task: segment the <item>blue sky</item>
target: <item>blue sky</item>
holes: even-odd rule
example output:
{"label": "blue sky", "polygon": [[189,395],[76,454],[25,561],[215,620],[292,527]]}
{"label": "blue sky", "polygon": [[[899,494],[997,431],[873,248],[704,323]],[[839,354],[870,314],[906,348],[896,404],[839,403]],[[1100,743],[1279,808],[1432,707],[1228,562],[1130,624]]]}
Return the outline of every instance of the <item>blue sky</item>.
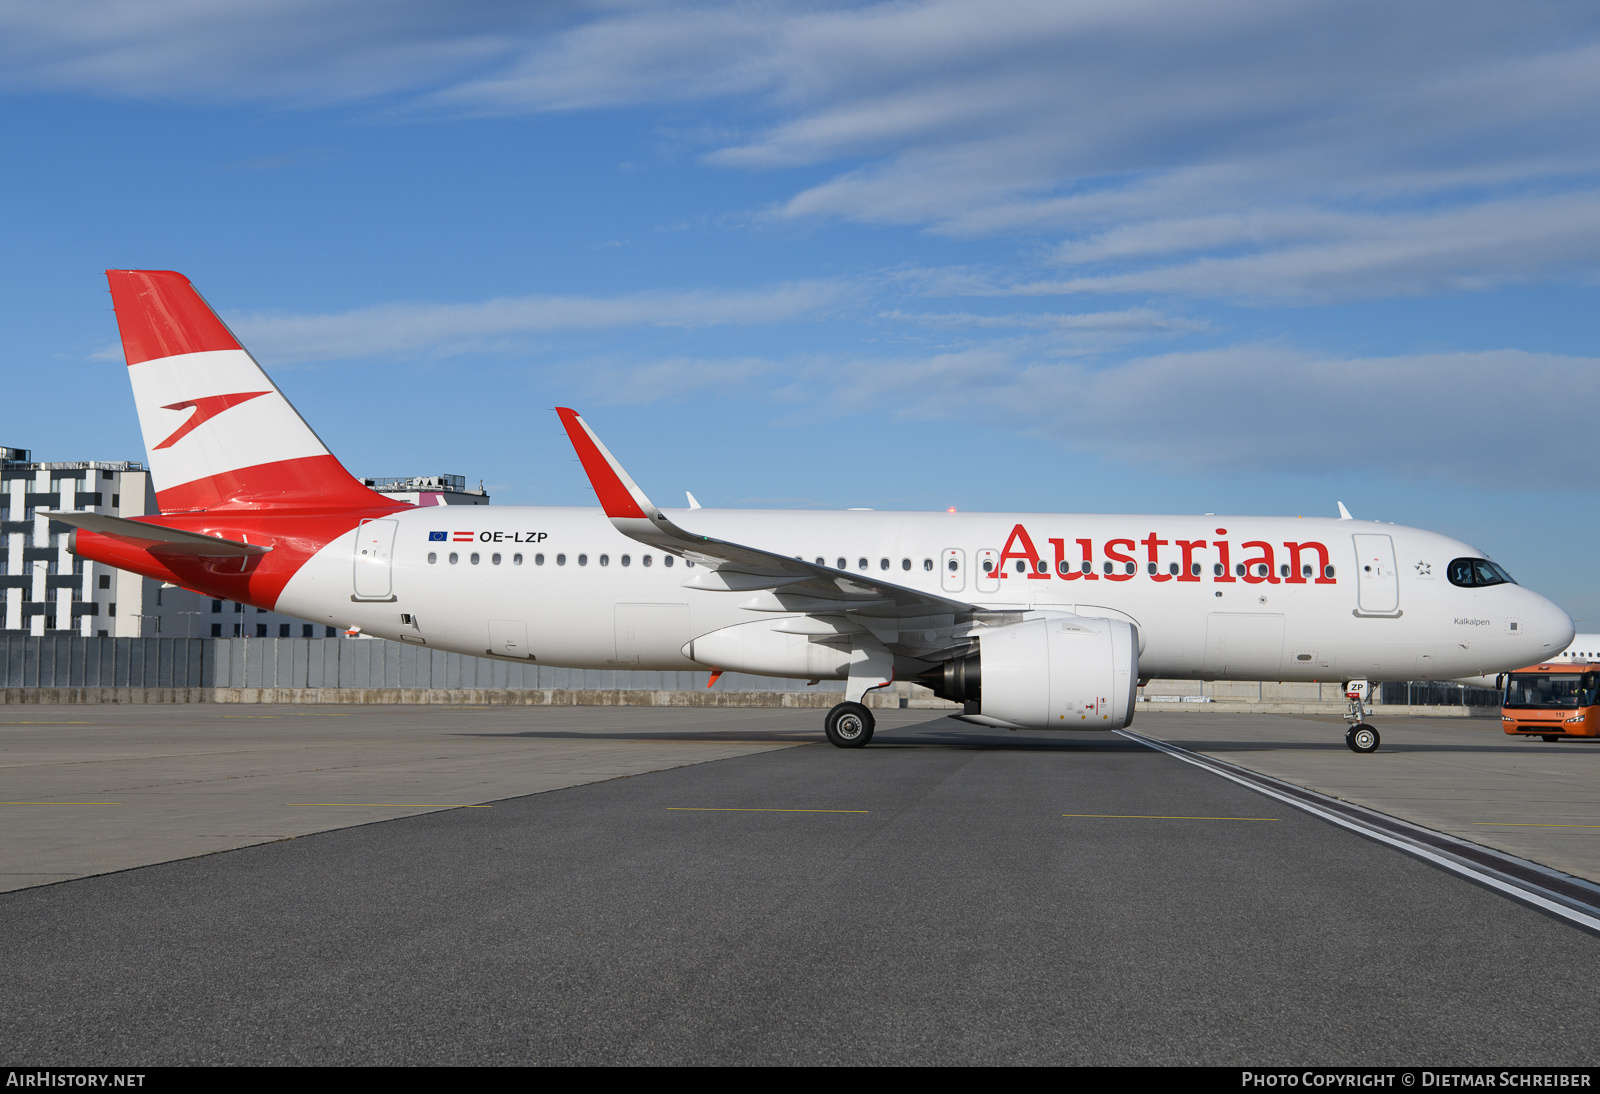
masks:
{"label": "blue sky", "polygon": [[589,495],[550,407],[577,405],[659,501],[674,505],[689,488],[707,505],[1325,514],[1341,499],[1358,515],[1441,530],[1475,543],[1600,630],[1600,584],[1587,570],[1600,525],[1589,477],[1600,385],[1595,329],[1600,203],[1600,11],[1584,3],[860,3],[407,3],[402,0],[63,0],[50,6],[0,1],[0,291],[0,440],[48,458],[143,458],[101,271],[108,266],[175,268],[192,278],[351,469],[361,474],[463,473],[507,503],[583,503]]}

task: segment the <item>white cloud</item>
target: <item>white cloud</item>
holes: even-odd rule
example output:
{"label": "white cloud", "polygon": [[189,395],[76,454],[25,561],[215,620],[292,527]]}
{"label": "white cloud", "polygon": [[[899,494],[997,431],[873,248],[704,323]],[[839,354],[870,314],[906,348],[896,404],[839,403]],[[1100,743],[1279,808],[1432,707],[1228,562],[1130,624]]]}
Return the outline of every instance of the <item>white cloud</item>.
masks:
{"label": "white cloud", "polygon": [[[724,0],[586,0],[534,5],[472,0],[447,6],[422,0],[61,0],[51,4],[0,0],[0,79],[14,86],[154,97],[323,103],[369,99],[434,110],[504,113],[669,105],[703,115],[675,127],[717,167],[746,170],[819,165],[827,176],[769,209],[773,218],[833,218],[918,226],[957,235],[1067,236],[1055,257],[1073,270],[1066,289],[1305,298],[1439,291],[1593,272],[1598,255],[1591,226],[1600,170],[1600,8],[1555,0],[1509,5],[1488,0],[1318,0],[1294,5],[1267,0],[989,0],[886,0],[828,5]],[[1556,227],[1564,211],[1575,217],[1571,234]]]}
{"label": "white cloud", "polygon": [[1041,361],[992,345],[924,359],[860,360],[810,369],[812,383],[829,383],[814,395],[819,405],[897,407],[900,414],[923,420],[978,423],[1046,436],[1066,446],[1169,471],[1317,473],[1352,468],[1496,487],[1509,486],[1541,472],[1570,468],[1587,444],[1592,406],[1600,404],[1600,359],[1502,351],[1345,359],[1324,357],[1275,346],[1246,346],[1144,357],[1098,369],[1078,362]]}
{"label": "white cloud", "polygon": [[805,281],[748,291],[649,292],[612,297],[532,296],[466,304],[394,303],[328,315],[229,314],[228,321],[244,342],[266,360],[274,363],[362,358],[383,354],[409,356],[467,352],[541,334],[646,326],[685,328],[782,322],[801,318],[839,301],[850,287],[842,282]]}

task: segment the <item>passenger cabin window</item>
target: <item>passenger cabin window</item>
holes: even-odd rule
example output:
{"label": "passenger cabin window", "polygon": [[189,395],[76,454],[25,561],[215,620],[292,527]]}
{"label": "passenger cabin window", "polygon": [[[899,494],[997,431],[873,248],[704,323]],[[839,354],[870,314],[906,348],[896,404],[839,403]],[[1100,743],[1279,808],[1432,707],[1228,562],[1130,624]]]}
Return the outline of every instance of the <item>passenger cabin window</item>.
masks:
{"label": "passenger cabin window", "polygon": [[519,566],[522,565],[524,560],[522,554],[517,553],[512,556],[512,563]]}
{"label": "passenger cabin window", "polygon": [[845,558],[841,557],[837,559],[837,564],[836,568],[843,570],[847,567],[847,562]]}
{"label": "passenger cabin window", "polygon": [[567,561],[567,556],[563,553],[558,553],[556,557],[556,564],[559,566],[564,566]]}
{"label": "passenger cabin window", "polygon": [[580,553],[577,557],[577,562],[579,566],[586,566],[588,562],[588,557],[586,553]]}
{"label": "passenger cabin window", "polygon": [[934,561],[930,558],[925,558],[923,564],[923,569],[928,572],[934,571]]}
{"label": "passenger cabin window", "polygon": [[910,571],[912,567],[912,561],[908,558],[904,558],[902,561],[902,571]]}
{"label": "passenger cabin window", "polygon": [[1515,584],[1514,579],[1502,568],[1487,559],[1475,558],[1458,558],[1450,562],[1447,568],[1447,577],[1452,584],[1461,587],[1484,587],[1508,583]]}
{"label": "passenger cabin window", "polygon": [[[666,567],[671,567],[674,563],[674,556],[668,555],[663,556],[663,565]],[[686,566],[691,563],[686,562]]]}
{"label": "passenger cabin window", "polygon": [[864,571],[870,568],[868,559],[863,557],[858,559],[858,568]]}
{"label": "passenger cabin window", "polygon": [[641,564],[647,568],[653,564],[653,556],[647,554],[641,557]]}
{"label": "passenger cabin window", "polygon": [[496,552],[491,555],[491,563],[497,566],[502,563],[502,554]]}

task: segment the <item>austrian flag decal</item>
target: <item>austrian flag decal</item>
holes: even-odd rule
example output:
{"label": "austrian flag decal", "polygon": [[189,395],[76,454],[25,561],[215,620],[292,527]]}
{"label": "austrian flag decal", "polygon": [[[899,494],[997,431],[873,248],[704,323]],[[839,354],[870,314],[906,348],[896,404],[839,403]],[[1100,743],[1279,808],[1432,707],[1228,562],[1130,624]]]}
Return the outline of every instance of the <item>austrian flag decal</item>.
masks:
{"label": "austrian flag decal", "polygon": [[471,542],[475,539],[475,534],[469,531],[465,532],[457,531],[452,533],[452,540],[455,542]]}

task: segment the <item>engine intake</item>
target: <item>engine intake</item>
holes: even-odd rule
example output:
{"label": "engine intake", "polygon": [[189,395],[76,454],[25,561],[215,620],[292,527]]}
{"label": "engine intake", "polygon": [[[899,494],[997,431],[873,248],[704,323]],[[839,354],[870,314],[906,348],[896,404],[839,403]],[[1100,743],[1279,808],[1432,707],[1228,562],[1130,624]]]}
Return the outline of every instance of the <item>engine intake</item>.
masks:
{"label": "engine intake", "polygon": [[916,678],[940,697],[964,704],[963,718],[984,724],[1033,729],[1113,729],[1130,725],[1135,710],[1139,645],[1137,628],[1125,621],[1055,613],[979,633],[979,652],[952,660]]}

